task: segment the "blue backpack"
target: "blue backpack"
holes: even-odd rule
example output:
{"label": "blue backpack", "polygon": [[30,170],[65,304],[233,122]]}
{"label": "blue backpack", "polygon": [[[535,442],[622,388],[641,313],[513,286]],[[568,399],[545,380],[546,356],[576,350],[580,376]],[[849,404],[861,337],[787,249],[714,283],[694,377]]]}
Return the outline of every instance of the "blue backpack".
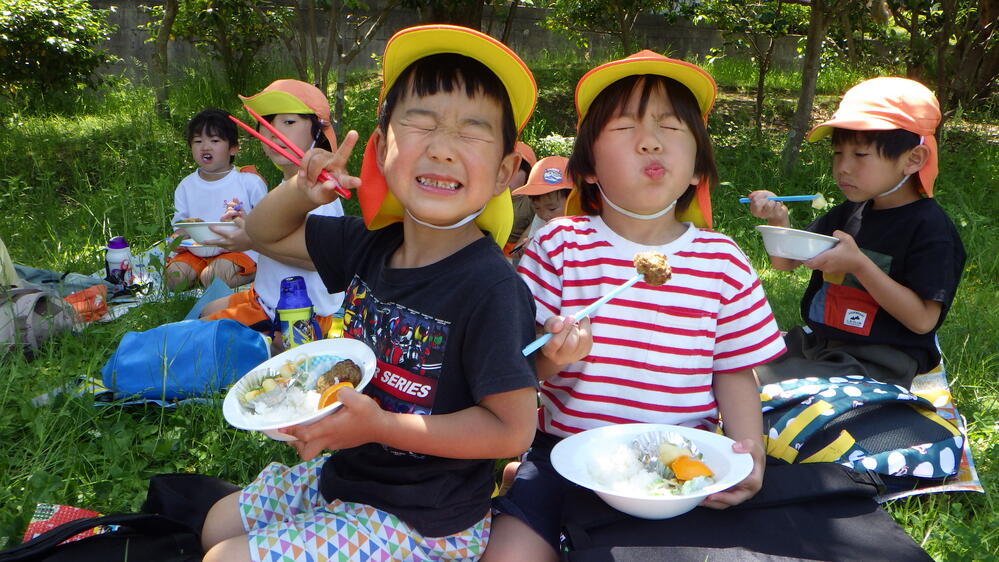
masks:
{"label": "blue backpack", "polygon": [[102,369],[103,385],[112,391],[116,398],[137,398],[166,401],[205,396],[220,392],[269,357],[268,345],[261,334],[233,320],[225,319],[215,321],[187,320],[162,325],[147,331],[126,333],[115,352]]}
{"label": "blue backpack", "polygon": [[761,388],[766,446],[768,456],[790,463],[835,462],[858,471],[871,471],[891,478],[898,489],[919,487],[922,479],[939,480],[957,474],[965,438],[956,427],[935,413],[935,407],[927,400],[913,394],[902,387],[859,376],[826,378],[810,377],[767,385]]}

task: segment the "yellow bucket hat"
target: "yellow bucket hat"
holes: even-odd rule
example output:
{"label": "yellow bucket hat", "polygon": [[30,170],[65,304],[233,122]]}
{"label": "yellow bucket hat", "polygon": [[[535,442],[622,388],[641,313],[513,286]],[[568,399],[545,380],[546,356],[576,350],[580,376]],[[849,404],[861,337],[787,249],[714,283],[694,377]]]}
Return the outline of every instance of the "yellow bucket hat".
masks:
{"label": "yellow bucket hat", "polygon": [[[578,118],[577,127],[581,124],[594,100],[605,89],[616,81],[629,76],[649,74],[662,76],[676,80],[690,90],[697,101],[701,115],[706,123],[717,94],[717,85],[708,73],[694,64],[670,58],[650,50],[644,50],[624,58],[609,62],[591,69],[578,81],[575,93],[575,100]],[[691,222],[697,226],[711,228],[712,218],[709,181],[703,178],[696,188],[695,196],[688,207],[676,217],[683,222]],[[570,194],[566,203],[566,213],[570,216],[583,214],[577,187]]]}
{"label": "yellow bucket hat", "polygon": [[[431,55],[449,53],[463,55],[481,62],[499,78],[506,90],[518,132],[526,125],[536,104],[537,88],[533,75],[524,62],[507,46],[488,35],[465,27],[450,25],[424,25],[403,29],[388,40],[382,60],[383,85],[379,97],[379,109],[386,94],[406,68],[418,60]],[[361,187],[357,190],[358,198],[367,227],[374,230],[403,220],[404,210],[398,200],[392,195],[378,166],[372,136],[365,149],[361,173]],[[501,248],[506,242],[513,224],[513,211],[509,190],[503,190],[501,194],[491,199],[484,210],[475,220],[479,228],[489,233]]]}

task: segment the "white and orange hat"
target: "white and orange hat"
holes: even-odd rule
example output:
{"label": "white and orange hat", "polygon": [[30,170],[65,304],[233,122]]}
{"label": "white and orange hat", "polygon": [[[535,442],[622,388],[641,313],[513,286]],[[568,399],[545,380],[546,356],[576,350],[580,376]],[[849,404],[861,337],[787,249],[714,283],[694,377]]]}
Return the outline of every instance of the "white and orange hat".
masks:
{"label": "white and orange hat", "polygon": [[929,149],[929,159],[918,173],[920,188],[928,198],[933,196],[933,185],[938,172],[938,149],[934,134],[942,118],[939,103],[933,92],[919,82],[899,77],[878,77],[860,83],[846,92],[832,118],[814,127],[806,136],[807,140],[813,142],[830,135],[834,128],[862,131],[873,131],[903,129],[922,136],[922,143]]}
{"label": "white and orange hat", "polygon": [[[688,62],[670,58],[650,50],[643,50],[624,58],[609,62],[591,69],[578,82],[575,93],[575,100],[578,118],[577,127],[581,124],[594,100],[606,88],[617,81],[630,76],[650,74],[674,79],[689,89],[696,100],[705,125],[717,95],[717,87],[713,78],[701,68]],[[700,227],[712,227],[712,217],[709,180],[705,178],[697,185],[694,199],[687,208],[676,217],[680,221],[691,222]],[[578,189],[572,189],[566,204],[566,213],[571,216],[583,214]]]}
{"label": "white and orange hat", "polygon": [[568,158],[560,156],[550,156],[540,160],[533,166],[526,183],[513,191],[512,195],[518,196],[523,195],[532,196],[541,195],[562,189],[573,189],[572,179],[567,175],[566,170],[568,163]]}
{"label": "white and orange hat", "polygon": [[295,79],[281,79],[273,82],[257,94],[248,97],[239,96],[245,105],[261,115],[288,114],[315,114],[321,121],[323,132],[329,141],[331,147],[336,147],[337,143],[330,119],[330,107],[327,98],[316,86]]}
{"label": "white and orange hat", "polygon": [[[418,60],[431,55],[449,53],[463,55],[481,62],[499,78],[507,92],[518,133],[526,125],[535,107],[537,96],[537,87],[533,75],[524,62],[506,45],[486,34],[460,26],[435,24],[411,27],[398,32],[389,39],[382,60],[383,85],[379,97],[379,108],[388,91],[407,67]],[[361,186],[358,190],[358,199],[367,227],[374,230],[403,220],[404,210],[401,204],[391,193],[377,163],[372,135],[365,150],[361,173]],[[479,228],[488,232],[500,247],[506,243],[513,225],[513,214],[510,190],[505,190],[489,201],[485,209],[475,220]]]}
{"label": "white and orange hat", "polygon": [[531,147],[522,141],[517,141],[514,150],[521,155],[522,161],[527,163],[529,168],[533,168],[537,161],[535,153]]}

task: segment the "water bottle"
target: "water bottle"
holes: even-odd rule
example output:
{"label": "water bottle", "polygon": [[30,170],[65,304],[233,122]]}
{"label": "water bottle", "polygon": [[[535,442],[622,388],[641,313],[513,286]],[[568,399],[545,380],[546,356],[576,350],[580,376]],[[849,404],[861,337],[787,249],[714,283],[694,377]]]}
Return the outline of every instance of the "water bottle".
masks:
{"label": "water bottle", "polygon": [[285,350],[302,344],[322,338],[321,330],[315,317],[313,304],[308,295],[305,280],[300,275],[284,278],[281,283],[280,294],[276,309],[277,329],[281,332]]}
{"label": "water bottle", "polygon": [[133,284],[132,257],[129,246],[126,240],[123,236],[117,236],[110,239],[105,249],[106,265],[106,280],[122,289],[125,289]]}

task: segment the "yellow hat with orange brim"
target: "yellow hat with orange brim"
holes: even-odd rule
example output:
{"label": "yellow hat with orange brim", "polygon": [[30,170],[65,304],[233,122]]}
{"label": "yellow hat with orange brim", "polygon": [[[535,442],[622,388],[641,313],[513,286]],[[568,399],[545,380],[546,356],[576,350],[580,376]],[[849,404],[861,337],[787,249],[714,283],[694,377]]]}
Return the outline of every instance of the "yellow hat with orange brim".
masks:
{"label": "yellow hat with orange brim", "polygon": [[[518,133],[526,125],[536,104],[537,88],[533,75],[524,62],[507,46],[486,34],[465,27],[450,25],[424,25],[404,29],[395,34],[387,43],[382,61],[383,84],[379,98],[379,109],[386,94],[406,68],[418,60],[431,55],[449,53],[463,55],[481,62],[495,74],[504,86],[511,104],[512,114]],[[373,230],[403,220],[404,210],[398,200],[392,195],[378,166],[373,137],[367,144],[361,170],[361,186],[358,190],[358,198],[367,227]],[[485,209],[475,220],[479,228],[489,233],[501,248],[506,242],[513,225],[513,212],[509,189],[505,189],[487,203]]]}
{"label": "yellow hat with orange brim", "polygon": [[329,141],[331,147],[336,147],[337,143],[330,119],[330,108],[327,98],[316,86],[295,79],[281,79],[273,82],[257,94],[250,96],[239,96],[246,106],[262,116],[281,114],[299,114],[303,115],[314,114],[321,120],[322,130]]}
{"label": "yellow hat with orange brim", "polygon": [[903,129],[922,136],[922,143],[929,149],[929,159],[918,172],[921,191],[928,197],[933,197],[933,185],[938,172],[938,149],[934,134],[941,120],[941,113],[938,100],[931,90],[919,82],[899,77],[879,77],[859,83],[845,93],[837,110],[832,118],[816,126],[807,134],[806,139],[812,143],[831,134],[834,128],[861,131],[871,131]]}
{"label": "yellow hat with orange brim", "polygon": [[[657,75],[673,79],[689,89],[697,102],[702,117],[706,123],[717,94],[717,85],[708,73],[694,64],[670,58],[650,50],[643,50],[630,56],[595,67],[584,75],[576,85],[575,100],[578,118],[577,127],[581,124],[596,97],[610,85],[626,77],[638,75]],[[687,208],[677,214],[677,219],[684,222],[690,222],[699,227],[712,227],[712,217],[709,180],[703,178],[696,188],[695,196]],[[566,204],[566,213],[571,216],[583,214],[578,189],[572,189]]]}

